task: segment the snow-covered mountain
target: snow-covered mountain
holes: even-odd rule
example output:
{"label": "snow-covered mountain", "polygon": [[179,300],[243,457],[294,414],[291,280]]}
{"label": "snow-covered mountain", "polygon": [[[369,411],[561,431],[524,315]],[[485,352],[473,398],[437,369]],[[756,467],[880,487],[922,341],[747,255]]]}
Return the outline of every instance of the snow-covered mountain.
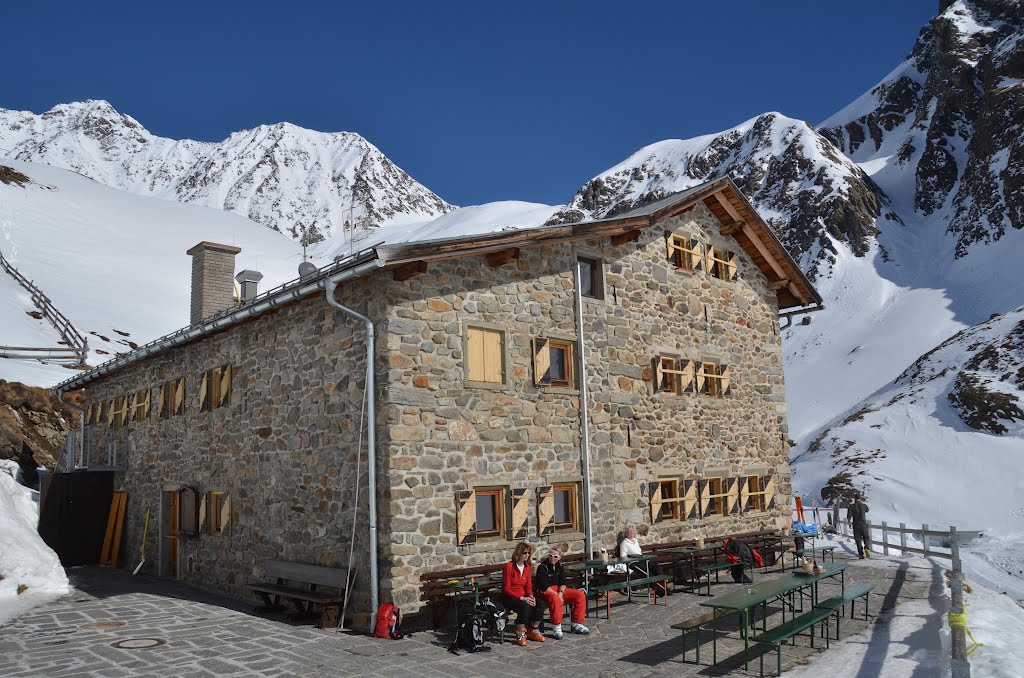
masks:
{"label": "snow-covered mountain", "polygon": [[346,237],[346,222],[361,229],[396,222],[428,220],[452,210],[450,205],[406,174],[364,138],[352,132],[322,133],[283,123],[237,132],[218,143],[167,139],[153,135],[132,117],[117,112],[107,101],[87,101],[59,105],[42,114],[0,109],[0,157],[46,164],[74,171],[109,186],[141,194],[231,211],[297,239],[341,241]]}

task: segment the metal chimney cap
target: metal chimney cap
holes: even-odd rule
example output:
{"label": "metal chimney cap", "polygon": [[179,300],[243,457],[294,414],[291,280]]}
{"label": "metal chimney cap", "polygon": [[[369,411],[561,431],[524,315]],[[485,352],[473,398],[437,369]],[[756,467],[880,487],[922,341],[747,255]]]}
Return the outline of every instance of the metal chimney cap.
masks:
{"label": "metal chimney cap", "polygon": [[256,283],[260,282],[264,276],[258,271],[245,269],[241,271],[235,276],[235,280],[241,283],[249,282]]}

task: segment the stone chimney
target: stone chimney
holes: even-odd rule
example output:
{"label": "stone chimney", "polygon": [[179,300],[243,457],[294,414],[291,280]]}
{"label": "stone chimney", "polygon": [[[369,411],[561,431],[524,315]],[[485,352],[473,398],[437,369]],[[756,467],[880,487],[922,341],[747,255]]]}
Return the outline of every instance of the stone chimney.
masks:
{"label": "stone chimney", "polygon": [[242,303],[248,302],[257,296],[258,283],[263,279],[263,275],[257,271],[248,269],[242,271],[235,276],[235,280],[240,284],[240,298]]}
{"label": "stone chimney", "polygon": [[186,252],[192,257],[190,324],[196,324],[220,311],[233,307],[236,303],[233,294],[234,257],[242,250],[237,247],[204,241],[199,243]]}

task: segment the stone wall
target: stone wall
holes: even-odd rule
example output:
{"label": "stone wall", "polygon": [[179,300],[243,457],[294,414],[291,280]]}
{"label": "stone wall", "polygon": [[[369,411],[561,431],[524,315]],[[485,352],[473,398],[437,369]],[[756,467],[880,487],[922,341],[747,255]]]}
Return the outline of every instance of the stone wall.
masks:
{"label": "stone wall", "polygon": [[[519,259],[497,268],[488,267],[481,257],[430,263],[426,273],[404,282],[383,281],[393,302],[381,326],[379,349],[386,364],[386,442],[390,464],[386,505],[391,520],[382,520],[382,541],[394,578],[381,584],[406,612],[418,607],[418,573],[439,569],[507,560],[515,543],[498,538],[459,548],[456,539],[455,491],[481,486],[527,487],[531,513],[529,540],[545,551],[545,541],[583,548],[582,532],[561,532],[538,538],[535,488],[553,483],[582,481],[578,390],[533,385],[531,338],[539,335],[575,339],[572,271],[577,253],[604,260],[605,299],[585,301],[595,541],[614,548],[623,526],[632,523],[647,542],[778,527],[784,524],[790,495],[781,346],[774,293],[768,292],[765,279],[733,239],[720,236],[720,224],[702,204],[683,216],[644,230],[639,240],[615,247],[607,240],[523,250]],[[759,474],[775,470],[778,508],[770,513],[651,524],[647,486],[663,475],[687,476]],[[733,387],[730,398],[653,393],[650,367],[659,351],[696,359],[717,359],[730,365]],[[505,330],[509,382],[501,388],[466,388],[463,338],[467,323]],[[666,262],[665,230],[677,230],[737,253],[739,277],[734,283],[675,269]]]}

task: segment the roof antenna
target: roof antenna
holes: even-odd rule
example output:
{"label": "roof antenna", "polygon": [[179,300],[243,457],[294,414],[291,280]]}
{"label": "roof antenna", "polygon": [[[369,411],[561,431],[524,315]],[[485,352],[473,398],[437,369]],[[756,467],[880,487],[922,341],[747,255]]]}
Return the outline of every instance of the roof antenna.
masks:
{"label": "roof antenna", "polygon": [[299,226],[302,234],[300,242],[301,242],[303,250],[303,260],[298,267],[298,272],[301,280],[302,279],[306,278],[316,272],[316,266],[307,260],[308,230],[306,227],[300,224]]}

